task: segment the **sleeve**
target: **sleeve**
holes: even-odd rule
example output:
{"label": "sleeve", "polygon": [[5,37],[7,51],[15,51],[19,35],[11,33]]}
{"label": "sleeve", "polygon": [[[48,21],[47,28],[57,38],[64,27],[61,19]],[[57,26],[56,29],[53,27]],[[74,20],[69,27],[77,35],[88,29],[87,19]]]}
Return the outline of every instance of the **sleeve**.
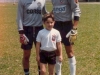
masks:
{"label": "sleeve", "polygon": [[61,36],[59,31],[57,32],[58,36],[57,34],[57,40],[55,41],[60,42],[61,40]]}
{"label": "sleeve", "polygon": [[77,6],[74,11],[74,16],[76,16],[80,17],[81,12],[79,7],[79,3],[76,3]]}
{"label": "sleeve", "polygon": [[36,38],[37,43],[38,42],[41,42],[41,35],[39,34],[41,34],[40,30]]}
{"label": "sleeve", "polygon": [[17,19],[18,31],[23,31],[23,6],[21,0],[19,0],[18,4],[17,13]]}
{"label": "sleeve", "polygon": [[69,3],[72,11],[74,14],[74,16],[80,17],[80,13],[81,13],[79,6],[79,3],[77,2],[74,1],[76,0],[68,0]]}

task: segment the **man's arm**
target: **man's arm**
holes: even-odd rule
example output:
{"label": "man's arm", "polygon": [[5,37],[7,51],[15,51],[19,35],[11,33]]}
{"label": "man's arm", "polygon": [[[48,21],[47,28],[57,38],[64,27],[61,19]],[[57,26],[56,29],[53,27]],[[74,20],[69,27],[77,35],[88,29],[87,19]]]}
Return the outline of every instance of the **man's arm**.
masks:
{"label": "man's arm", "polygon": [[77,29],[78,23],[80,21],[74,20],[73,27],[73,29]]}
{"label": "man's arm", "polygon": [[78,24],[81,12],[80,9],[78,0],[75,0],[76,6],[76,8],[74,10],[74,23],[73,28],[76,29]]}
{"label": "man's arm", "polygon": [[18,4],[17,13],[17,22],[19,34],[23,34],[24,33],[23,26],[23,4],[21,0],[19,0]]}
{"label": "man's arm", "polygon": [[80,17],[80,13],[81,13],[78,0],[68,0],[69,3],[74,17],[73,21],[74,19],[74,23],[73,28],[77,28],[78,22]]}
{"label": "man's arm", "polygon": [[19,0],[18,4],[17,13],[17,21],[18,31],[20,35],[19,34],[20,38],[20,43],[24,44],[28,44],[29,40],[25,34],[24,35],[23,24],[23,9],[24,11],[23,6],[22,0]]}
{"label": "man's arm", "polygon": [[78,0],[68,0],[70,4],[71,9],[73,14],[71,15],[75,16],[73,18],[73,29],[72,27],[71,31],[68,31],[70,32],[66,35],[67,39],[69,36],[69,41],[70,43],[74,43],[75,39],[76,41],[77,32],[77,28],[80,16],[81,10],[80,12],[79,4]]}
{"label": "man's arm", "polygon": [[[78,11],[77,10],[74,12],[74,22],[73,22],[73,28],[76,29],[79,21],[79,18],[80,18],[80,11],[79,10]],[[77,11],[77,12],[76,11]]]}

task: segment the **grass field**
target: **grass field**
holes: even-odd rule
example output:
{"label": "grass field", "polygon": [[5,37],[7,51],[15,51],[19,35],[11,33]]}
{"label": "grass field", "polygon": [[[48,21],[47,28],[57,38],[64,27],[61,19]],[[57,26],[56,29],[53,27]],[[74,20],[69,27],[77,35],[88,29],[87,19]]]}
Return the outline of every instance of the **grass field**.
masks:
{"label": "grass field", "polygon": [[[82,11],[81,16],[78,28],[78,36],[77,41],[76,41],[74,46],[75,50],[74,52],[75,52],[77,63],[77,75],[100,75],[100,4],[84,4],[80,3],[81,13]],[[17,30],[16,20],[17,4],[16,5],[10,4],[0,4],[0,75],[25,75],[23,74],[22,65],[22,57],[23,53],[21,49],[20,50],[19,36]],[[33,46],[32,53],[30,60],[30,69],[31,75],[38,75],[37,70],[37,65],[35,59],[35,49]],[[64,59],[62,67],[62,75],[69,75],[69,68],[67,56],[63,47],[63,57]],[[49,4],[48,3],[47,8],[50,12],[52,6],[53,5]]]}

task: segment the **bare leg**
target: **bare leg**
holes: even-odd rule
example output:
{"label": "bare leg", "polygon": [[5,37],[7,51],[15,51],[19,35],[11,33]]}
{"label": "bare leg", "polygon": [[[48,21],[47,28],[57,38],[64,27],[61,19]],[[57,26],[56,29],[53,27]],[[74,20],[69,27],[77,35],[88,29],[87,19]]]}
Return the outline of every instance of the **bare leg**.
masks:
{"label": "bare leg", "polygon": [[40,64],[41,63],[37,62],[38,70],[38,74],[40,75]]}
{"label": "bare leg", "polygon": [[29,73],[29,61],[31,53],[31,50],[23,50],[23,58],[22,62],[24,71],[26,75],[30,74]]}
{"label": "bare leg", "polygon": [[76,61],[73,51],[72,45],[70,46],[65,46],[66,52],[69,59],[70,71],[70,75],[76,75]]}
{"label": "bare leg", "polygon": [[59,53],[60,52],[56,51],[56,56],[57,54],[56,58],[55,71],[55,75],[61,75],[61,70],[62,62],[59,62],[58,55],[59,57]]}
{"label": "bare leg", "polygon": [[48,67],[49,75],[54,75],[54,69],[55,65],[48,64]]}
{"label": "bare leg", "polygon": [[55,72],[56,74],[54,75],[61,75],[61,70],[62,62],[59,61],[58,56],[56,56],[56,61],[55,68]]}
{"label": "bare leg", "polygon": [[46,75],[46,64],[40,63],[40,75]]}

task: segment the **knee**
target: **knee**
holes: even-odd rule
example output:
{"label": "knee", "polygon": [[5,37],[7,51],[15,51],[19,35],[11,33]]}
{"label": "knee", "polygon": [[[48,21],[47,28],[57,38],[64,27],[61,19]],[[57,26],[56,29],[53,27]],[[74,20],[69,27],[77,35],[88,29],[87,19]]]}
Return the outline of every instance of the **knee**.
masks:
{"label": "knee", "polygon": [[74,55],[74,53],[72,52],[68,52],[70,53],[67,53],[68,58],[72,58]]}
{"label": "knee", "polygon": [[44,70],[40,70],[40,74],[41,73],[40,75],[44,75],[46,74],[46,71]]}
{"label": "knee", "polygon": [[49,75],[54,75],[53,72],[50,72]]}

